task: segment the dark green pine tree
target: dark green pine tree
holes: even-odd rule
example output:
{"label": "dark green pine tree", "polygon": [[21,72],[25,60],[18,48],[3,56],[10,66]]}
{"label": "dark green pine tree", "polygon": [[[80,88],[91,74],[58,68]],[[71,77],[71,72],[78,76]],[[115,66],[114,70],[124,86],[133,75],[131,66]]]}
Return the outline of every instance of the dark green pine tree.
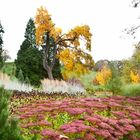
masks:
{"label": "dark green pine tree", "polygon": [[18,126],[18,122],[17,119],[13,118],[9,118],[9,106],[8,104],[11,93],[10,92],[5,90],[4,88],[0,87],[0,139],[3,140],[23,140],[22,136],[20,134],[20,130]]}
{"label": "dark green pine tree", "polygon": [[[39,86],[40,84],[40,80],[44,78],[46,74],[45,70],[43,69],[42,60],[43,59],[41,51],[40,51],[36,48],[31,46],[30,42],[26,39],[25,39],[20,48],[20,49],[17,54],[17,59],[15,60],[16,70],[16,76],[18,79],[18,76],[20,69],[22,70],[23,74],[24,77],[28,77],[30,82],[30,84],[34,85],[35,86]],[[24,82],[26,83],[26,79]]]}
{"label": "dark green pine tree", "polygon": [[2,26],[0,21],[0,70],[3,66],[4,62],[2,54],[3,54],[3,37],[2,39],[4,31]]}
{"label": "dark green pine tree", "polygon": [[33,47],[37,46],[36,45],[36,41],[35,32],[35,26],[34,22],[32,18],[30,18],[27,24],[25,33],[24,37],[28,40]]}
{"label": "dark green pine tree", "polygon": [[[16,70],[16,77],[18,77],[18,72],[19,74],[20,68],[22,70],[23,74],[24,77],[28,77],[29,80],[31,85],[38,86],[41,84],[40,80],[48,77],[47,73],[43,67],[42,60],[43,62],[43,51],[38,49],[36,46],[35,41],[36,43],[35,32],[35,28],[34,21],[31,19],[30,19],[27,25],[25,33],[25,39],[20,47],[20,49],[17,54],[17,59],[15,60]],[[60,79],[62,78],[60,69],[60,65],[59,60],[58,60],[54,67],[53,72],[55,78]],[[51,55],[51,52],[50,53]],[[26,81],[25,82],[26,84]]]}

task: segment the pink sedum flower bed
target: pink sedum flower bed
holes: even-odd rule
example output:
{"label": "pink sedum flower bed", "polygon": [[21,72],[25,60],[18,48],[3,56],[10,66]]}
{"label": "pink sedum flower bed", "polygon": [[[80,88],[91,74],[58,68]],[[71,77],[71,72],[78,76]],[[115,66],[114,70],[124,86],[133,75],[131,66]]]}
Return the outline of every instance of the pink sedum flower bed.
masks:
{"label": "pink sedum flower bed", "polygon": [[57,99],[53,98],[47,99],[39,99],[18,107],[14,113],[15,115],[19,117],[20,123],[21,128],[22,126],[22,131],[23,135],[30,137],[34,134],[37,135],[38,139],[45,140],[66,140],[124,140],[140,140],[140,97],[131,97],[115,96],[104,98],[69,98],[71,97]]}

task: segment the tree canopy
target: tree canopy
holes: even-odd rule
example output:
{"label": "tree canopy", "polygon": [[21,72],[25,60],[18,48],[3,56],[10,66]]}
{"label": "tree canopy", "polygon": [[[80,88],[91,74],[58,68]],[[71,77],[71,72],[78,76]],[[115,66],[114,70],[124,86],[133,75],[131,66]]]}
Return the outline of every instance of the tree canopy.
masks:
{"label": "tree canopy", "polygon": [[[37,11],[35,19],[36,31],[36,42],[38,46],[42,46],[43,48],[43,65],[45,69],[48,73],[49,78],[53,80],[52,70],[56,62],[57,57],[58,58],[64,66],[66,70],[74,70],[77,64],[82,65],[86,69],[93,64],[93,61],[91,56],[88,52],[92,51],[91,50],[91,37],[92,35],[90,31],[90,27],[87,25],[77,26],[69,31],[68,33],[62,33],[62,29],[55,26],[48,12],[44,7],[40,7]],[[85,49],[81,49],[81,42],[84,42]],[[52,52],[50,56],[48,52],[51,50]]]}

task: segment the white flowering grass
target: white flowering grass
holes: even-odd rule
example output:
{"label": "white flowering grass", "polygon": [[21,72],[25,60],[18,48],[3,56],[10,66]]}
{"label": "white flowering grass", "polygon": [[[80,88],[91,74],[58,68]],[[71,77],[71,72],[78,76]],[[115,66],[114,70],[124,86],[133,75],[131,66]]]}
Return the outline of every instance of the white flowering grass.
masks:
{"label": "white flowering grass", "polygon": [[[41,81],[42,85],[42,89],[38,91],[44,92],[48,94],[55,93],[62,93],[62,94],[66,93],[70,95],[76,95],[80,93],[80,94],[85,93],[85,92],[84,88],[80,85],[76,83],[68,83],[62,80],[61,81],[57,80],[53,80],[45,79]],[[9,76],[6,74],[4,74],[0,72],[0,86],[4,86],[5,89],[10,90],[15,90],[19,91],[28,92],[32,91],[34,88],[31,86],[24,83],[22,83],[17,80],[11,80]]]}
{"label": "white flowering grass", "polygon": [[55,92],[65,93],[73,95],[75,95],[79,93],[84,93],[85,91],[83,87],[75,83],[73,84],[68,83],[62,80],[61,81],[55,80],[54,80],[45,79],[41,81],[42,85],[42,88],[43,92],[50,93],[48,94]]}
{"label": "white flowering grass", "polygon": [[17,80],[10,80],[10,77],[6,74],[2,74],[4,73],[0,72],[0,86],[4,86],[5,89],[10,90],[15,90],[27,92],[32,91],[33,87],[29,85],[22,83]]}

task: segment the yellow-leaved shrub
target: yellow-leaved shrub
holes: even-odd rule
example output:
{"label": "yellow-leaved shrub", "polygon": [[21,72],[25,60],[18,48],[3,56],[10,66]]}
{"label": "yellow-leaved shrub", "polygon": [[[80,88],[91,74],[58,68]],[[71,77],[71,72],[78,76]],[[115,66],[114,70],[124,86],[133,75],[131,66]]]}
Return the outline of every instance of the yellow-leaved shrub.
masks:
{"label": "yellow-leaved shrub", "polygon": [[138,73],[136,73],[132,71],[130,73],[131,82],[134,83],[139,83],[140,79],[140,75],[139,77]]}
{"label": "yellow-leaved shrub", "polygon": [[72,64],[74,65],[72,69],[69,69],[65,67],[61,72],[62,72],[63,79],[66,80],[73,78],[78,78],[79,76],[84,74],[88,72],[89,70],[82,65],[83,64],[77,63]]}
{"label": "yellow-leaved shrub", "polygon": [[105,66],[101,69],[101,71],[97,73],[95,78],[97,82],[101,85],[105,85],[110,78],[111,78],[112,74],[111,70]]}

